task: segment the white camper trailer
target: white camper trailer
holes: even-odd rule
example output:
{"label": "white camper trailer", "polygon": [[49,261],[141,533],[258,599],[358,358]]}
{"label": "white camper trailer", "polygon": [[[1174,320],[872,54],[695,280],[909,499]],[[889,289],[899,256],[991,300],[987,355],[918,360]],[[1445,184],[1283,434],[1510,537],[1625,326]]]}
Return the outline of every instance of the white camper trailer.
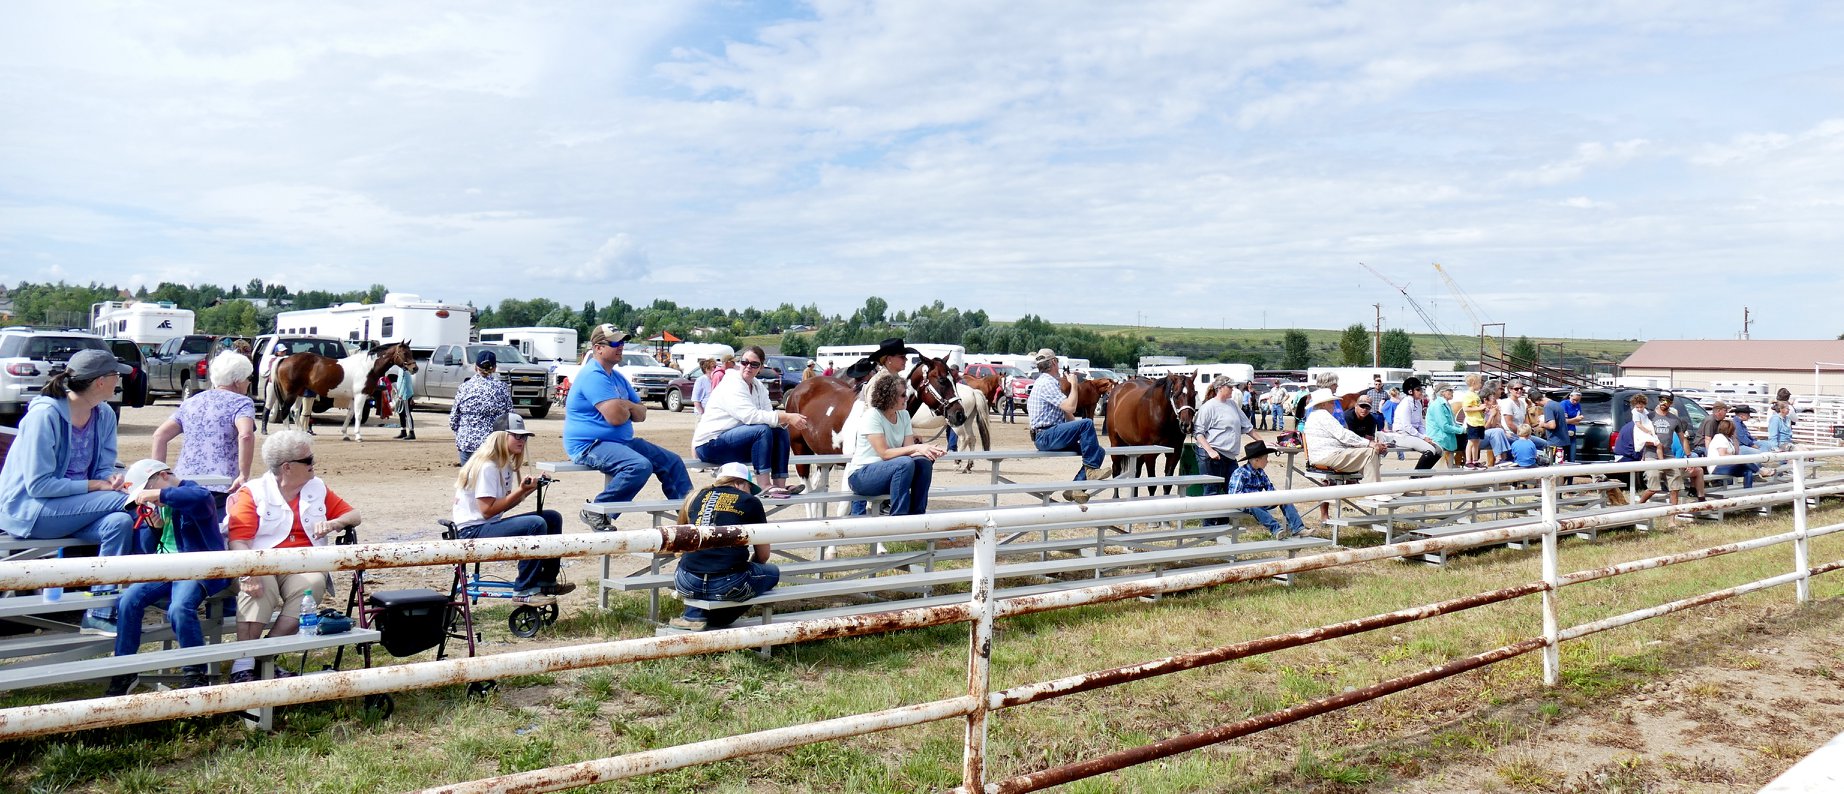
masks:
{"label": "white camper trailer", "polygon": [[558,364],[575,363],[578,357],[578,335],[576,329],[559,327],[512,327],[508,328],[484,328],[479,330],[479,342],[486,344],[504,344],[518,348],[528,361],[554,369]]}
{"label": "white camper trailer", "polygon": [[723,356],[734,355],[735,351],[729,344],[710,343],[682,342],[671,345],[668,351],[673,367],[689,376],[697,372],[699,359],[710,359],[721,364]]}
{"label": "white camper trailer", "polygon": [[128,302],[106,301],[93,304],[90,313],[90,331],[104,337],[128,339],[140,345],[158,345],[169,339],[192,334],[195,329],[195,317],[192,311],[178,308],[172,302]]}
{"label": "white camper trailer", "polygon": [[[853,363],[875,352],[878,348],[877,344],[822,346],[816,350],[815,364],[818,371],[824,372],[828,365],[832,365],[836,373],[841,373]],[[924,356],[943,359],[950,367],[963,368],[967,360],[964,346],[927,343],[906,343],[907,347],[914,348]],[[918,357],[910,354],[908,366],[912,367]]]}
{"label": "white camper trailer", "polygon": [[325,308],[284,312],[277,315],[275,332],[279,334],[331,336],[355,343],[387,344],[407,341],[422,360],[439,345],[469,345],[473,318],[473,307],[428,300],[409,293],[388,293],[383,303],[375,304],[348,303]]}

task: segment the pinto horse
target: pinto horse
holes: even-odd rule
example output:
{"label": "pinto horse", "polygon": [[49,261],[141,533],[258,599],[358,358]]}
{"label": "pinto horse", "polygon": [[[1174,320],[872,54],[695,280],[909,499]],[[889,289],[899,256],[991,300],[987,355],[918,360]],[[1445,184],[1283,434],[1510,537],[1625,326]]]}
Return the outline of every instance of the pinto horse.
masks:
{"label": "pinto horse", "polygon": [[379,381],[391,366],[401,367],[406,373],[415,373],[417,366],[407,341],[382,346],[339,360],[311,353],[295,353],[277,363],[266,398],[269,411],[265,412],[263,430],[267,434],[272,412],[278,422],[287,417],[297,401],[302,403],[298,426],[306,432],[312,432],[312,418],[319,400],[331,401],[332,407],[346,407],[347,416],[341,427],[343,440],[363,441],[360,412],[365,400],[377,393]]}
{"label": "pinto horse", "polygon": [[[1112,389],[1107,415],[1107,431],[1111,446],[1162,445],[1173,449],[1166,457],[1164,476],[1171,477],[1177,469],[1185,438],[1190,434],[1196,413],[1194,380],[1187,373],[1169,373],[1155,380],[1135,377]],[[1152,476],[1156,455],[1140,455],[1133,459],[1133,476]],[[1129,462],[1116,457],[1112,472],[1118,477]]]}

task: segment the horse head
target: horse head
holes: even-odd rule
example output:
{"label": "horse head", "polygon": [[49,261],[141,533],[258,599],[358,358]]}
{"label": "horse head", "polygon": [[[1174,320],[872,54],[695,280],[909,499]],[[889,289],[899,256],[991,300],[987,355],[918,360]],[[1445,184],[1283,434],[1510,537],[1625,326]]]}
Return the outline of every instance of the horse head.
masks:
{"label": "horse head", "polygon": [[1162,390],[1179,424],[1182,434],[1187,437],[1192,434],[1197,410],[1196,406],[1194,378],[1191,374],[1173,372],[1166,375],[1162,383]]}
{"label": "horse head", "polygon": [[955,389],[953,376],[945,362],[938,358],[922,358],[910,371],[908,380],[911,391],[916,394],[920,401],[952,425],[960,425],[966,421],[966,412]]}

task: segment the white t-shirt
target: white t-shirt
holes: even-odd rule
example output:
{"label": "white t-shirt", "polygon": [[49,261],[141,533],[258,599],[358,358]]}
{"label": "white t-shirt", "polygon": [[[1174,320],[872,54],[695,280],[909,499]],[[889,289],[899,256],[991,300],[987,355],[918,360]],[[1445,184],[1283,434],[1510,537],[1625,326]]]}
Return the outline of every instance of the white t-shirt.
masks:
{"label": "white t-shirt", "polygon": [[497,465],[489,462],[479,472],[471,493],[463,489],[456,488],[451,518],[459,530],[486,523],[488,519],[483,516],[478,499],[483,498],[498,499],[511,492],[517,484],[515,480],[516,472],[511,470],[502,471]]}
{"label": "white t-shirt", "polygon": [[1735,447],[1731,440],[1722,434],[1713,434],[1707,445],[1707,452],[1710,457],[1717,457],[1737,454]]}
{"label": "white t-shirt", "polygon": [[859,421],[859,431],[853,436],[853,453],[845,472],[846,478],[863,466],[883,460],[870,443],[869,437],[881,434],[886,442],[886,449],[902,446],[907,438],[914,434],[910,415],[904,410],[897,410],[897,420],[893,423],[886,419],[883,412],[867,407]]}

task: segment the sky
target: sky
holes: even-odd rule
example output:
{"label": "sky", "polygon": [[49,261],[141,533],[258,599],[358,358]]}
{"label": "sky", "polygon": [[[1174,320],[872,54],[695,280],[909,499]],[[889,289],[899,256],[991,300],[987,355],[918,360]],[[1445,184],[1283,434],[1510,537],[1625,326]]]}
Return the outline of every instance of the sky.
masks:
{"label": "sky", "polygon": [[[768,308],[786,302],[847,313],[875,294],[901,310],[937,300],[1008,320],[1029,312],[1057,322],[1324,329],[1373,320],[1380,303],[1385,327],[1428,330],[1409,301],[1359,262],[1400,283],[1445,332],[1471,337],[1480,322],[1504,322],[1510,335],[1636,338],[1735,338],[1750,307],[1755,338],[1833,338],[1839,334],[1844,212],[1844,7],[1839,4],[1652,0],[1592,3],[1348,2],[822,2],[795,4],[727,2],[9,3],[0,39],[0,280],[243,283],[254,277],[300,289],[390,288],[480,306],[513,297]],[[1438,261],[1471,299],[1470,313],[1432,268]]]}

